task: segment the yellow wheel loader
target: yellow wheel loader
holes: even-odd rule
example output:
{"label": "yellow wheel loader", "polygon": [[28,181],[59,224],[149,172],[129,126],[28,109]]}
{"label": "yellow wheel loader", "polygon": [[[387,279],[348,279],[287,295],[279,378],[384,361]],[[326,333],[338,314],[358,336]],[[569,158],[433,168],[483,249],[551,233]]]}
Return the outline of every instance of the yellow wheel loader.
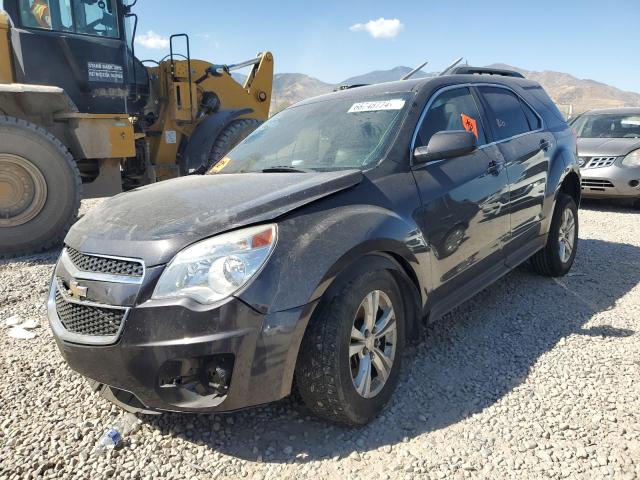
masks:
{"label": "yellow wheel loader", "polygon": [[[0,257],[36,252],[59,244],[77,215],[80,199],[107,196],[158,181],[207,170],[268,117],[273,78],[273,55],[267,51],[250,60],[232,65],[218,65],[191,58],[187,34],[172,35],[169,44],[170,53],[158,62],[137,60],[134,48],[137,18],[132,8],[138,0],[4,0],[4,12],[0,10]],[[242,85],[232,78],[232,71],[251,67]]]}

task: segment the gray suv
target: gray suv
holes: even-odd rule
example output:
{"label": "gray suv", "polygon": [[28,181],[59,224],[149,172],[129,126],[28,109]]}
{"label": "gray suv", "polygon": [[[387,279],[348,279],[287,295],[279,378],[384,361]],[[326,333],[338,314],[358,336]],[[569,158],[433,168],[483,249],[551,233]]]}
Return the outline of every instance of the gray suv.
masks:
{"label": "gray suv", "polygon": [[584,197],[601,198],[622,198],[635,200],[636,206],[640,206],[640,108],[616,108],[614,109],[592,110],[577,117],[570,123],[578,137],[579,162],[582,174],[582,192]]}
{"label": "gray suv", "polygon": [[355,426],[370,421],[390,399],[398,380],[405,343],[418,339],[425,320],[433,321],[527,260],[542,275],[559,276],[569,272],[577,251],[580,180],[574,134],[540,85],[515,72],[461,67],[449,75],[350,88],[299,103],[272,117],[212,167],[208,175],[194,175],[143,187],[109,199],[81,219],[70,231],[50,286],[49,319],[61,353],[72,368],[94,381],[96,389],[128,410],[147,411],[223,412],[276,401],[296,388],[306,405],[320,417]]}

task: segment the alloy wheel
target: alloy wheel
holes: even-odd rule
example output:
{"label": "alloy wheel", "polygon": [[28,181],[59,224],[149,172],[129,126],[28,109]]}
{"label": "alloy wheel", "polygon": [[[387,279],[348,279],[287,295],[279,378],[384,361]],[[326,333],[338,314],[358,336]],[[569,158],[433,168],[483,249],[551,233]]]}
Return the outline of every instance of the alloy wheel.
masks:
{"label": "alloy wheel", "polygon": [[353,384],[359,395],[365,398],[372,398],[379,394],[388,380],[395,360],[397,340],[397,328],[395,311],[389,296],[381,290],[374,290],[367,295],[358,308],[352,325],[349,352],[349,359]]}
{"label": "alloy wheel", "polygon": [[558,244],[560,260],[564,263],[567,263],[571,257],[575,245],[576,237],[575,219],[573,211],[567,207],[563,212],[559,230],[559,237]]}

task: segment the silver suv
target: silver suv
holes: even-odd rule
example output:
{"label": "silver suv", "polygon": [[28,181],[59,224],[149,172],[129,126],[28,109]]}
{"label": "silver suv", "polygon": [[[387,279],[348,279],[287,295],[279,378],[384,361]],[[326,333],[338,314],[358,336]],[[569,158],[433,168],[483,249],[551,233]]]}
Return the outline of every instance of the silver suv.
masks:
{"label": "silver suv", "polygon": [[640,206],[640,108],[617,108],[602,110],[592,110],[577,117],[570,123],[578,137],[579,162],[582,174],[582,192],[584,197],[628,198],[635,201],[636,206]]}

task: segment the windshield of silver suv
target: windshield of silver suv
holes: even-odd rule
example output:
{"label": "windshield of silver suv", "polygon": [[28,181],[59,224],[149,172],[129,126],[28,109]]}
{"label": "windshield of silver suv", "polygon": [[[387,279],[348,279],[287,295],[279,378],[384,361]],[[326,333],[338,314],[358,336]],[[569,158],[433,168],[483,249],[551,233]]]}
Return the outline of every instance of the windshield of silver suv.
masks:
{"label": "windshield of silver suv", "polygon": [[640,138],[640,115],[616,114],[599,114],[597,115],[584,115],[578,118],[572,125],[579,137],[584,138]]}
{"label": "windshield of silver suv", "polygon": [[209,173],[236,173],[274,171],[332,171],[348,169],[364,169],[371,166],[381,159],[383,152],[398,124],[408,107],[413,94],[403,92],[364,98],[346,98],[314,102],[288,108],[271,118],[249,136],[223,159],[211,168]]}

